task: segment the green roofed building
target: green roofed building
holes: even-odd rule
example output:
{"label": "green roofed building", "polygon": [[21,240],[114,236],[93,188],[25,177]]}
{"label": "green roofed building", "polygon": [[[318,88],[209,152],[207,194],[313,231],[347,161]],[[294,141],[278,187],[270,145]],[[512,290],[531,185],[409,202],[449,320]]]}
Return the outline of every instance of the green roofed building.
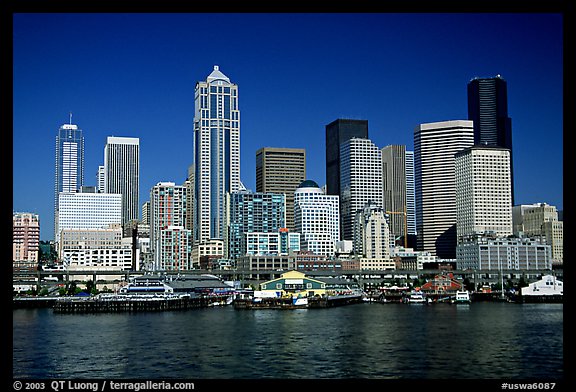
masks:
{"label": "green roofed building", "polygon": [[283,273],[280,278],[274,279],[260,284],[260,291],[281,292],[281,297],[291,296],[312,297],[318,295],[322,296],[326,294],[326,284],[322,281],[306,277],[303,273],[296,271],[288,271],[290,272]]}

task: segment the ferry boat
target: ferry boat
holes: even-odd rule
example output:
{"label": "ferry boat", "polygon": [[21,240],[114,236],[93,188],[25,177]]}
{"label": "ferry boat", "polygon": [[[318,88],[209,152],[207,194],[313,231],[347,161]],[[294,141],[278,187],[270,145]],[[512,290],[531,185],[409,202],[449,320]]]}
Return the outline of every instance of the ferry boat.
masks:
{"label": "ferry boat", "polygon": [[460,290],[456,292],[454,303],[462,303],[466,304],[467,303],[471,303],[471,299],[470,294],[468,291],[464,290],[460,291]]}
{"label": "ferry boat", "polygon": [[413,303],[426,303],[426,299],[424,293],[420,291],[412,291],[408,299],[408,303],[412,304]]}

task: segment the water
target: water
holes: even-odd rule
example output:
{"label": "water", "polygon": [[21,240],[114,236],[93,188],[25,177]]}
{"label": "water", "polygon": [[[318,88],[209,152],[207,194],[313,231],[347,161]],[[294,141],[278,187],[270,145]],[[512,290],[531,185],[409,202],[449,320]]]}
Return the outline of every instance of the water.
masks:
{"label": "water", "polygon": [[563,304],[474,303],[469,305],[453,305],[361,304],[325,309],[273,310],[235,310],[232,306],[171,312],[69,315],[53,313],[51,309],[13,310],[13,377],[41,379],[63,378],[88,379],[154,379],[163,378],[186,379],[492,379],[516,379],[559,380],[563,379]]}

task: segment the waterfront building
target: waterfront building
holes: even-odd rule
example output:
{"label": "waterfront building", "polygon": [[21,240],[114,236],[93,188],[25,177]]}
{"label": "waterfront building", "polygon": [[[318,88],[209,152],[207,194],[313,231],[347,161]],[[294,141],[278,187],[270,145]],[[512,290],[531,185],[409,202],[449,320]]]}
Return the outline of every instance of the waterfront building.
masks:
{"label": "waterfront building", "polygon": [[457,291],[464,290],[464,286],[463,283],[454,278],[453,273],[445,273],[447,274],[435,275],[434,278],[428,281],[421,286],[422,291],[427,294],[441,295],[454,296]]}
{"label": "waterfront building", "polygon": [[551,247],[539,238],[513,237],[499,237],[492,234],[475,234],[462,238],[456,249],[457,254],[456,267],[459,270],[520,270],[548,270],[552,269],[552,264]]}
{"label": "waterfront building", "polygon": [[456,202],[456,220],[457,238],[476,233],[492,232],[499,236],[507,236],[512,234],[512,216],[510,170],[510,157],[509,150],[497,147],[487,146],[474,146],[462,150],[455,154]]}
{"label": "waterfront building", "polygon": [[300,249],[310,251],[316,254],[321,254],[331,257],[334,255],[336,242],[340,240],[339,196],[335,195],[326,195],[320,188],[317,183],[311,180],[304,180],[295,191],[294,202],[295,229],[301,236],[301,244]]}
{"label": "waterfront building", "polygon": [[410,240],[410,236],[416,236],[416,217],[415,184],[414,154],[414,151],[405,151],[406,175],[406,203],[407,213],[406,217],[408,234]]}
{"label": "waterfront building", "polygon": [[416,212],[417,250],[425,251],[444,259],[455,259],[455,251],[457,242],[456,229],[455,154],[461,150],[473,146],[473,122],[465,120],[455,120],[422,124],[416,127],[414,134],[414,155],[416,187]]}
{"label": "waterfront building", "polygon": [[225,214],[226,194],[238,192],[242,187],[240,179],[240,114],[238,96],[238,86],[230,81],[228,77],[222,73],[217,65],[205,81],[197,81],[195,89],[194,134],[194,196],[194,242],[202,242],[213,239],[224,239],[226,229]]}
{"label": "waterfront building", "polygon": [[290,233],[286,231],[288,229],[280,229],[277,233],[269,232],[246,232],[242,234],[241,239],[239,255],[235,258],[236,260],[239,256],[250,255],[287,255],[292,252],[296,252],[300,250],[300,233]]}
{"label": "waterfront building", "polygon": [[281,271],[295,269],[294,257],[287,255],[246,255],[238,258],[236,262],[238,270],[251,271],[252,273],[251,277],[257,276],[259,280],[259,272],[268,273],[271,271]]}
{"label": "waterfront building", "polygon": [[[166,270],[172,267],[182,267],[182,265],[175,262],[172,258],[172,251],[164,250],[169,244],[164,241],[169,241],[171,246],[179,250],[184,250],[190,253],[188,235],[180,230],[185,230],[185,221],[187,192],[185,186],[176,185],[174,182],[159,182],[150,190],[150,210],[151,218],[150,233],[152,250],[154,254],[155,262],[155,268],[161,270]],[[182,260],[189,260],[189,254],[187,255],[181,255]],[[182,244],[175,243],[176,240],[183,240]],[[169,233],[163,234],[163,230],[169,230]]]}
{"label": "waterfront building", "polygon": [[107,227],[111,224],[118,223],[122,223],[122,194],[102,193],[73,193],[61,192],[59,196],[59,209],[56,237],[56,242],[59,242],[60,236],[60,231],[66,229],[94,229]]}
{"label": "waterfront building", "polygon": [[391,248],[391,257],[395,260],[396,269],[403,270],[422,270],[427,268],[427,266],[436,265],[439,261],[437,257],[426,251],[416,251],[412,248],[407,248],[399,246]]}
{"label": "waterfront building", "polygon": [[105,169],[104,165],[99,165],[98,168],[96,175],[97,185],[97,190],[100,194],[105,192]]}
{"label": "waterfront building", "polygon": [[386,215],[383,208],[372,202],[368,202],[364,207],[356,213],[354,231],[354,250],[356,255],[364,259],[390,260],[390,233]]}
{"label": "waterfront building", "polygon": [[474,145],[501,147],[510,150],[510,169],[512,196],[512,206],[514,202],[513,158],[512,149],[512,133],[511,120],[508,113],[507,83],[499,74],[495,77],[482,78],[476,77],[469,81],[467,86],[468,102],[468,119],[473,121],[474,133]]}
{"label": "waterfront building", "polygon": [[382,208],[383,189],[382,174],[382,154],[377,146],[368,139],[360,138],[352,138],[340,144],[340,208],[341,230],[342,239],[353,240],[354,232],[354,220],[356,213],[360,210],[369,202],[373,203]]}
{"label": "waterfront building", "polygon": [[294,232],[294,193],[296,189],[306,178],[306,156],[305,149],[264,147],[260,149],[256,152],[256,192],[265,193],[281,193],[285,195],[286,203],[286,222],[285,227]]}
{"label": "waterfront building", "polygon": [[[408,219],[407,196],[408,186],[406,145],[389,145],[381,149],[382,163],[383,197],[382,206],[389,215],[390,225],[389,229],[394,242],[402,243],[407,247],[408,231]],[[414,189],[412,184],[412,190]]]}
{"label": "waterfront building", "polygon": [[24,262],[36,265],[39,261],[40,237],[40,224],[39,215],[37,214],[25,212],[13,212],[13,262]]}
{"label": "waterfront building", "polygon": [[260,284],[260,290],[270,292],[278,292],[280,297],[296,295],[299,295],[303,297],[312,297],[316,295],[322,296],[326,294],[326,283],[316,279],[313,279],[298,271],[289,271],[282,274],[280,278],[273,279]]}
{"label": "waterfront building", "polygon": [[563,296],[563,282],[559,280],[553,275],[543,275],[540,280],[531,283],[526,287],[521,287],[521,295],[527,303],[526,298],[535,297],[559,296]]}
{"label": "waterfront building", "polygon": [[234,260],[243,255],[242,250],[243,246],[246,246],[246,237],[242,237],[247,233],[277,233],[281,228],[285,228],[286,210],[285,195],[281,193],[267,193],[243,191],[227,194],[226,213],[226,222],[228,229],[224,238],[225,252],[225,257]]}
{"label": "waterfront building", "polygon": [[224,258],[224,240],[213,239],[212,240],[208,240],[198,243],[194,243],[192,250],[192,258],[191,262],[192,268],[202,268],[202,266],[208,265],[210,261]]}
{"label": "waterfront building", "polygon": [[139,219],[139,192],[140,158],[139,139],[131,137],[107,137],[107,142],[104,152],[104,187],[106,193],[122,194],[122,224],[130,221]]}
{"label": "waterfront building", "polygon": [[313,253],[309,251],[301,251],[293,253],[295,269],[299,271],[337,271],[341,270],[341,262],[335,259],[326,257],[326,255],[318,255]]}
{"label": "waterfront building", "polygon": [[325,126],[326,158],[326,194],[341,196],[340,187],[340,172],[341,168],[340,155],[340,145],[348,140],[352,138],[368,138],[368,120],[346,119],[337,119]]}
{"label": "waterfront building", "polygon": [[58,220],[59,196],[61,192],[70,193],[74,193],[78,191],[84,183],[84,138],[82,129],[79,129],[77,125],[72,124],[70,114],[70,123],[61,126],[56,137],[55,156],[55,177],[54,200],[54,238],[56,238],[58,231]]}

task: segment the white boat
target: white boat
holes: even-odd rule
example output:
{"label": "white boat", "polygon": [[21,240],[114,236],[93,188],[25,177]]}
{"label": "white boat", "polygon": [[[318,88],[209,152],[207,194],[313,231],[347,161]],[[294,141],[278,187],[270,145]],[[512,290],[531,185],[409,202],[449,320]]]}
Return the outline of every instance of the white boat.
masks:
{"label": "white boat", "polygon": [[454,303],[471,303],[471,299],[470,294],[468,291],[462,290],[464,291],[457,291],[456,294]]}
{"label": "white boat", "polygon": [[426,303],[426,299],[424,293],[420,291],[412,291],[408,299],[408,303]]}

